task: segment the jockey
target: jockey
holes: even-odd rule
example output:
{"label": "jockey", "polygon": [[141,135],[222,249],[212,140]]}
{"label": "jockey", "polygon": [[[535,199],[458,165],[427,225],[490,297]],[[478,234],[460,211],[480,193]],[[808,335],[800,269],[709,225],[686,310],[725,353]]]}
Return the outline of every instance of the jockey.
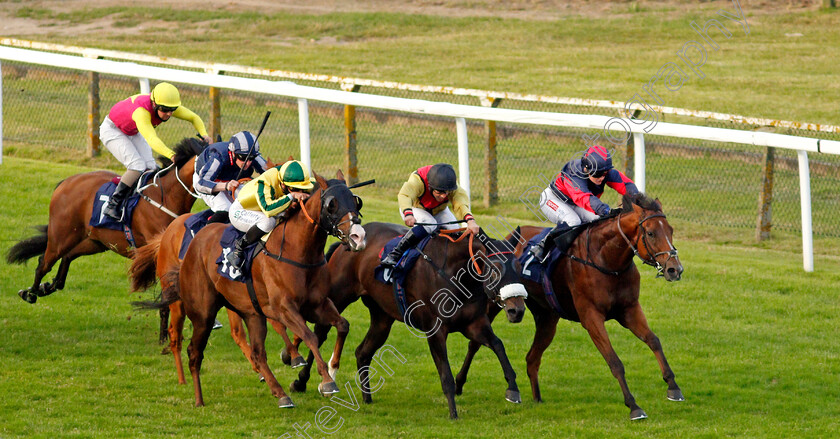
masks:
{"label": "jockey", "polygon": [[122,203],[144,171],[155,169],[156,165],[152,150],[170,159],[175,154],[156,134],[155,127],[173,117],[189,121],[209,145],[211,140],[200,117],[181,104],[179,92],[173,85],[164,82],[155,86],[150,94],[138,94],[119,102],[112,107],[100,126],[100,139],[119,162],[127,168],[103,212],[106,215],[116,220],[121,220]]}
{"label": "jockey", "polygon": [[307,166],[299,161],[293,160],[269,169],[256,178],[245,184],[236,196],[235,200],[230,207],[230,222],[236,229],[247,233],[236,242],[234,251],[227,255],[227,261],[233,266],[239,268],[244,261],[244,250],[268,233],[276,226],[278,214],[285,211],[296,201],[300,202],[308,198],[314,186],[314,179],[310,177],[310,172]]}
{"label": "jockey", "polygon": [[[398,197],[400,213],[406,225],[411,228],[392,251],[386,257],[380,264],[387,267],[394,267],[406,250],[414,246],[429,234],[433,233],[441,227],[440,223],[455,222],[457,217],[466,220],[468,232],[476,234],[480,231],[471,212],[467,192],[457,186],[455,171],[450,164],[440,163],[419,168],[411,174],[400,190]],[[446,224],[442,226],[447,229],[456,229],[458,225]],[[414,225],[421,222],[428,225]],[[450,202],[454,213],[449,208]]]}
{"label": "jockey", "polygon": [[568,162],[554,181],[541,194],[540,211],[557,226],[539,243],[531,248],[531,253],[541,262],[550,252],[554,239],[565,231],[584,222],[589,222],[610,214],[610,207],[600,200],[606,184],[622,195],[627,194],[632,195],[639,192],[634,183],[623,173],[613,168],[611,154],[603,146],[595,145],[587,149],[581,158]]}
{"label": "jockey", "polygon": [[241,131],[232,136],[228,142],[218,142],[210,145],[197,157],[193,179],[193,186],[200,197],[213,212],[209,222],[229,222],[228,213],[231,203],[226,191],[233,193],[240,184],[236,177],[242,176],[250,178],[255,170],[261,174],[268,168],[266,161],[259,152],[259,145],[253,134],[248,131]]}

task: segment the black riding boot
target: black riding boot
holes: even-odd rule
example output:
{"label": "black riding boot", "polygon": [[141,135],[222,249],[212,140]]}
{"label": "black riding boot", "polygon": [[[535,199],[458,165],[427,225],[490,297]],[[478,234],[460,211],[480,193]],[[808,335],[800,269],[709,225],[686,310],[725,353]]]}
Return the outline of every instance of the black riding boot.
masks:
{"label": "black riding boot", "polygon": [[209,218],[208,223],[229,223],[229,213],[226,211],[217,211]]}
{"label": "black riding boot", "polygon": [[234,250],[229,253],[226,259],[229,264],[237,268],[241,269],[242,265],[244,262],[244,253],[246,248],[252,244],[256,243],[259,239],[263,237],[266,233],[254,225],[247,231],[245,235],[236,241]]}
{"label": "black riding boot", "polygon": [[110,197],[106,206],[103,210],[103,214],[117,221],[122,221],[122,206],[127,196],[130,192],[133,186],[130,186],[120,181],[113,193]]}
{"label": "black riding boot", "polygon": [[405,251],[419,243],[424,238],[428,235],[423,226],[416,226],[407,232],[393,250],[387,255],[385,259],[381,261],[381,265],[392,268],[397,264]]}
{"label": "black riding boot", "polygon": [[538,260],[542,263],[550,254],[555,244],[554,239],[564,232],[570,229],[570,226],[564,222],[562,222],[557,224],[555,228],[550,231],[539,243],[530,248],[530,253]]}

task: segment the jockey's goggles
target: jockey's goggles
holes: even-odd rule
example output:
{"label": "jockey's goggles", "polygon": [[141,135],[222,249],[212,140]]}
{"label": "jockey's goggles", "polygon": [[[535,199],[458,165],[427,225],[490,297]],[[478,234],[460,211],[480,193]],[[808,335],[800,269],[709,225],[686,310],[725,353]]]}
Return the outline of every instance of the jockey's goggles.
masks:
{"label": "jockey's goggles", "polygon": [[236,159],[244,162],[253,160],[253,156],[249,156],[249,154],[245,153],[239,153],[235,154],[235,156]]}
{"label": "jockey's goggles", "polygon": [[610,170],[602,170],[592,174],[592,177],[595,178],[601,178],[605,176],[609,171]]}
{"label": "jockey's goggles", "polygon": [[159,105],[158,108],[161,112],[168,113],[174,112],[178,107],[172,107],[161,105]]}

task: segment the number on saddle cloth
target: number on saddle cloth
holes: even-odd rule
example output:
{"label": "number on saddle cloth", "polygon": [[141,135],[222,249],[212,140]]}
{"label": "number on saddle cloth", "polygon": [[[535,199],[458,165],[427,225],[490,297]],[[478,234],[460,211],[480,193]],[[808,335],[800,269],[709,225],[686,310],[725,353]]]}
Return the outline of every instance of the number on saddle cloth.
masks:
{"label": "number on saddle cloth", "polygon": [[245,283],[250,277],[250,269],[254,255],[260,241],[249,246],[245,249],[244,258],[241,270],[231,265],[227,262],[227,255],[234,250],[235,242],[245,234],[229,224],[224,231],[220,240],[222,251],[215,261],[217,265],[217,272],[224,277],[231,280]]}

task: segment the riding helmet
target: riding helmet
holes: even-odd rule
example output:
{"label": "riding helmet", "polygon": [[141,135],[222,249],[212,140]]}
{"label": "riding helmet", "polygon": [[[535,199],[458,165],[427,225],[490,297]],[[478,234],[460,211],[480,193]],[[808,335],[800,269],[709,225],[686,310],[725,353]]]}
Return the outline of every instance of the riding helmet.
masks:
{"label": "riding helmet", "polygon": [[233,154],[249,154],[253,157],[259,153],[259,144],[254,135],[248,131],[242,131],[235,134],[230,138],[229,149]]}
{"label": "riding helmet", "polygon": [[430,189],[435,190],[449,192],[456,190],[458,186],[455,171],[451,165],[444,163],[440,163],[431,167],[427,175],[427,178]]}
{"label": "riding helmet", "polygon": [[588,176],[602,171],[607,171],[613,168],[612,160],[610,152],[602,146],[598,145],[594,145],[589,147],[582,157],[581,160],[582,169]]}
{"label": "riding helmet", "polygon": [[310,177],[310,172],[307,166],[301,162],[296,160],[292,160],[285,163],[281,166],[279,171],[280,177],[285,185],[295,188],[306,190],[311,190],[314,186],[313,181],[315,180]]}
{"label": "riding helmet", "polygon": [[169,83],[163,82],[155,86],[151,93],[151,100],[157,105],[175,108],[181,105],[180,95],[176,87]]}

